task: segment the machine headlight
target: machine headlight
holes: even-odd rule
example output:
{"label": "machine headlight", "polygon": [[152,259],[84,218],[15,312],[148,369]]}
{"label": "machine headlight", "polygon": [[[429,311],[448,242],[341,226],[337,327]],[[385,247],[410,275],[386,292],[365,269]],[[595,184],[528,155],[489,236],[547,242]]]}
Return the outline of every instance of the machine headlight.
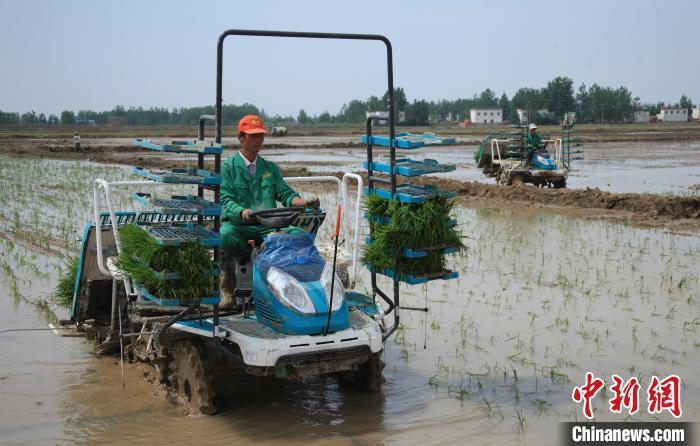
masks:
{"label": "machine headlight", "polygon": [[[327,261],[322,272],[320,281],[325,291],[327,305],[329,304],[331,292],[331,286],[333,271],[332,265]],[[333,298],[332,311],[336,311],[341,308],[344,298],[344,289],[341,281],[337,274],[335,274],[335,280],[333,286]]]}
{"label": "machine headlight", "polygon": [[307,292],[297,280],[277,268],[271,267],[268,271],[266,278],[272,292],[281,303],[303,313],[315,313],[316,311]]}

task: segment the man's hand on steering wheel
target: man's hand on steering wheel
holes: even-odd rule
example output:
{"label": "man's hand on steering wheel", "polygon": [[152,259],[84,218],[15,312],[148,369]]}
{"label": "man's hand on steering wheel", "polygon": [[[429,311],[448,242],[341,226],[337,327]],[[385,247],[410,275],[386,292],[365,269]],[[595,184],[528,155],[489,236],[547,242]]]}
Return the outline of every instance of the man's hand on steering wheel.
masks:
{"label": "man's hand on steering wheel", "polygon": [[250,209],[243,209],[245,210],[241,211],[241,218],[243,222],[244,223],[249,223],[252,221],[249,215],[251,211]]}
{"label": "man's hand on steering wheel", "polygon": [[315,197],[308,199],[304,200],[305,202],[305,207],[309,208],[313,208],[316,209],[320,207],[320,201],[319,197]]}
{"label": "man's hand on steering wheel", "polygon": [[320,199],[317,197],[310,198],[308,199],[304,199],[300,197],[295,197],[291,203],[292,206],[296,206],[310,208],[320,208]]}

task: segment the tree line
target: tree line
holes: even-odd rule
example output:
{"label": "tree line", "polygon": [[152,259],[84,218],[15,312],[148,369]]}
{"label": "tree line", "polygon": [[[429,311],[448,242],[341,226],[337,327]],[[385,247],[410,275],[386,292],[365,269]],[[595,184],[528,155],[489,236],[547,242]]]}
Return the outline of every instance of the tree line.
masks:
{"label": "tree line", "polygon": [[[452,100],[428,101],[421,99],[408,100],[403,87],[395,88],[394,97],[397,120],[406,125],[427,125],[448,120],[467,120],[471,109],[484,108],[499,108],[503,110],[503,120],[519,123],[517,109],[531,109],[531,120],[544,124],[557,122],[565,112],[576,111],[578,122],[628,122],[636,109],[649,110],[651,115],[657,114],[661,108],[670,107],[687,108],[690,116],[694,103],[684,94],[677,103],[641,103],[639,97],[634,97],[629,89],[623,86],[616,88],[582,84],[575,91],[573,79],[559,75],[541,88],[520,87],[510,99],[505,92],[499,98],[493,90],[487,89],[469,98],[461,98]],[[77,112],[65,110],[58,116],[54,114],[46,115],[32,111],[21,114],[0,111],[0,124],[61,124],[65,125],[89,123],[106,124],[110,117],[120,118],[127,125],[196,125],[200,115],[214,114],[214,106],[172,108],[152,107],[147,109],[117,105],[110,111],[81,110]],[[261,115],[273,125],[364,123],[367,111],[387,111],[389,99],[388,90],[382,97],[371,96],[365,100],[353,99],[343,105],[337,114],[326,112],[311,116],[302,108],[296,116],[267,115],[264,110],[247,103],[241,105],[227,104],[222,107],[224,122],[235,122],[248,113]],[[541,110],[548,110],[547,114],[537,114]]]}

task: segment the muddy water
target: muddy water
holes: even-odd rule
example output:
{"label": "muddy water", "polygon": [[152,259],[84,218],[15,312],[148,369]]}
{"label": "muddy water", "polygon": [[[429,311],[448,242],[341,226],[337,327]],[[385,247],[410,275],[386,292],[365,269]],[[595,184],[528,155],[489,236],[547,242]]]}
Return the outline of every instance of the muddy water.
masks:
{"label": "muddy water", "polygon": [[[384,347],[385,383],[379,394],[362,394],[343,387],[329,376],[296,382],[234,377],[219,402],[222,412],[214,417],[189,417],[165,399],[162,390],[147,382],[139,365],[125,367],[125,390],[121,386],[120,369],[114,358],[94,358],[83,340],[56,337],[49,332],[0,333],[0,432],[3,444],[75,444],[180,443],[206,440],[211,444],[254,442],[265,444],[325,444],[332,438],[337,444],[556,444],[558,422],[581,419],[581,408],[569,400],[573,388],[588,370],[609,381],[612,372],[624,377],[638,376],[645,386],[651,375],[678,374],[684,380],[683,401],[684,420],[700,418],[700,380],[696,372],[700,357],[700,284],[700,236],[684,235],[530,211],[464,210],[457,211],[471,254],[453,260],[460,279],[401,288],[404,306],[429,306],[429,313],[403,311],[400,328]],[[30,301],[47,296],[55,281],[59,259],[39,252],[23,238],[12,243],[0,239],[0,259],[8,263],[0,272],[0,329],[46,326],[44,321]],[[68,218],[77,211],[55,197],[38,191],[24,206],[50,207],[57,217]],[[594,400],[597,419],[622,420],[608,413],[605,397]],[[46,164],[17,166],[28,174],[56,167],[49,160]],[[79,171],[66,162],[62,167],[64,177],[80,179]],[[368,275],[364,270],[357,290],[367,289]],[[333,197],[322,195],[323,206],[333,209]],[[318,240],[328,240],[329,224],[325,224]],[[380,286],[390,290],[390,282],[380,279]],[[633,419],[650,419],[649,415],[637,414]],[[99,174],[122,176],[118,170]]]}
{"label": "muddy water", "polygon": [[[697,236],[683,236],[535,213],[514,213],[461,210],[459,217],[470,239],[471,256],[455,262],[461,279],[401,289],[407,306],[429,305],[429,314],[403,312],[402,326],[385,347],[386,381],[380,394],[362,394],[341,387],[332,377],[295,382],[239,378],[221,402],[222,414],[208,418],[187,417],[141,376],[142,368],[126,367],[126,389],[121,389],[119,368],[112,359],[94,359],[80,340],[61,338],[42,332],[0,336],[0,388],[3,396],[0,411],[0,433],[5,444],[68,443],[129,443],[194,441],[205,437],[211,445],[240,441],[276,444],[320,444],[334,438],[342,444],[374,444],[553,443],[559,421],[581,418],[580,408],[569,400],[571,390],[589,370],[607,379],[613,373],[638,376],[647,384],[649,375],[677,373],[684,379],[683,410],[688,420],[700,416],[700,382],[695,374],[698,364],[698,283],[700,240]],[[44,326],[32,307],[14,300],[3,290],[0,315],[1,327]],[[27,283],[25,297],[48,291],[51,279]],[[601,397],[595,403],[600,419],[613,419]],[[525,421],[521,429],[517,420],[520,415]]]}
{"label": "muddy water", "polygon": [[[593,187],[612,192],[623,193],[629,192],[644,193],[694,194],[698,192],[693,186],[700,185],[700,142],[671,143],[622,142],[618,143],[596,143],[586,144],[579,149],[584,151],[582,160],[573,162],[568,181],[569,188]],[[363,148],[318,149],[299,146],[297,150],[272,149],[266,150],[266,157],[278,163],[288,163],[297,166],[306,166],[309,170],[319,172],[357,171],[366,156]],[[493,179],[485,177],[476,166],[473,158],[478,146],[459,146],[427,148],[416,153],[401,151],[398,156],[418,159],[431,158],[443,163],[457,164],[457,171],[438,175],[447,178],[494,183]],[[377,150],[379,157],[384,152]]]}

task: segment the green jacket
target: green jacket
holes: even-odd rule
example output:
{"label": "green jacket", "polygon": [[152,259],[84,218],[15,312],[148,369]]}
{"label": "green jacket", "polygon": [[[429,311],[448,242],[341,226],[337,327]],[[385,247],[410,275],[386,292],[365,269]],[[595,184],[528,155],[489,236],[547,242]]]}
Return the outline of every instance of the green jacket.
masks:
{"label": "green jacket", "polygon": [[236,153],[223,162],[221,169],[222,182],[221,187],[221,202],[223,213],[222,221],[237,225],[242,224],[241,213],[244,209],[258,210],[262,209],[275,208],[278,200],[285,207],[290,206],[293,198],[299,195],[284,181],[279,169],[273,162],[267,161],[258,155],[256,163],[256,170],[255,179],[251,178],[247,167],[240,154]]}
{"label": "green jacket", "polygon": [[534,134],[530,133],[528,133],[527,142],[527,144],[532,146],[538,149],[542,148],[542,140],[539,134],[535,133]]}

